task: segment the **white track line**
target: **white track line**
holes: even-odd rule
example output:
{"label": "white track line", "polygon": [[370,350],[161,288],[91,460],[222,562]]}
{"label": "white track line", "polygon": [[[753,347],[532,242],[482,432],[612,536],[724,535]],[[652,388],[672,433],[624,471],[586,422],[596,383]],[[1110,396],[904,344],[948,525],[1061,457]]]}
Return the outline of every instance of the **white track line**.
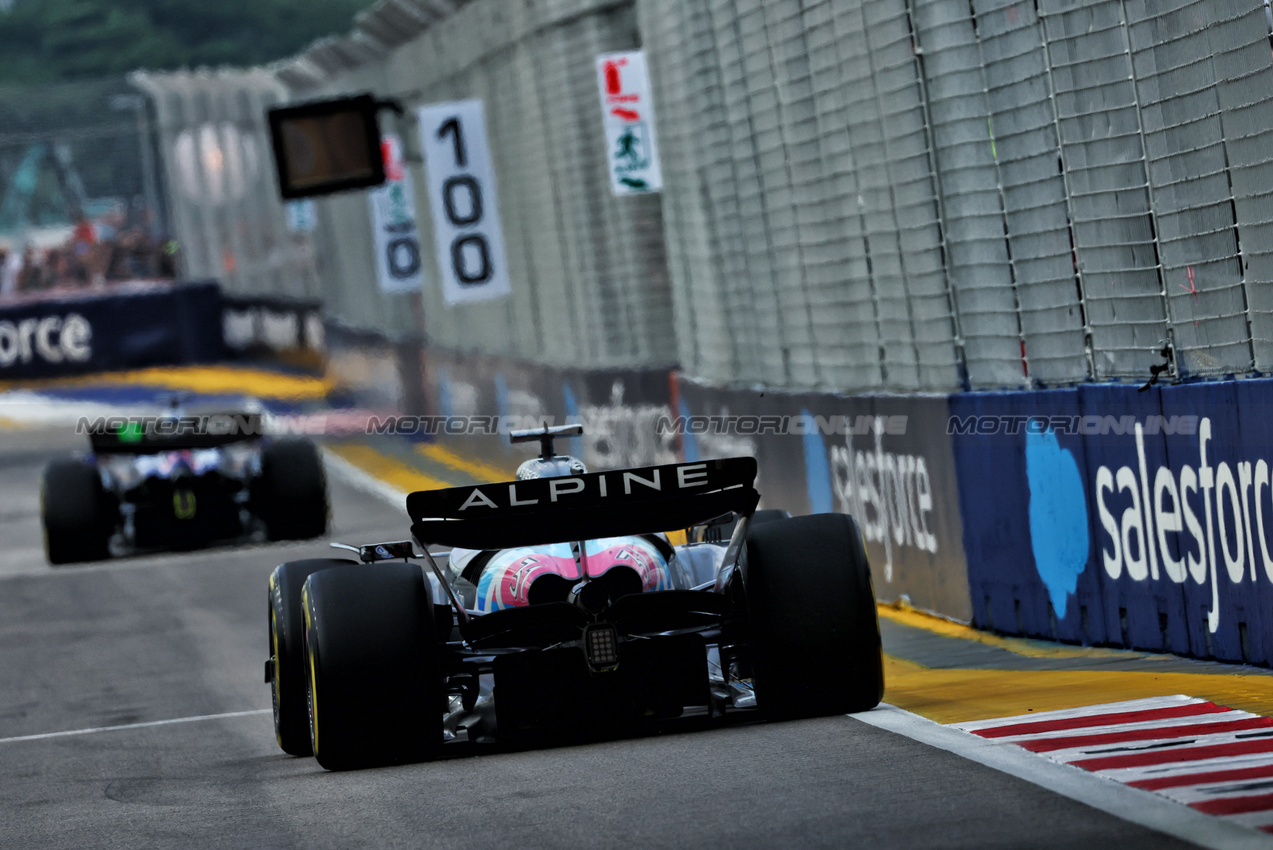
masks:
{"label": "white track line", "polygon": [[1160,795],[1127,786],[1081,769],[1042,758],[1013,744],[1002,744],[992,739],[985,739],[935,722],[887,704],[882,704],[878,709],[849,716],[862,722],[955,754],[1024,780],[1066,797],[1124,820],[1210,848],[1268,848],[1273,845],[1273,837],[1221,818],[1203,814]]}
{"label": "white track line", "polygon": [[272,709],[260,709],[209,715],[196,716],[102,727],[20,736],[0,739],[0,744],[50,739],[107,732],[213,720],[268,714],[272,714]]}
{"label": "white track line", "polygon": [[345,483],[362,491],[379,497],[401,511],[405,514],[405,502],[408,492],[394,487],[358,467],[326,448],[322,448],[322,453],[328,471]]}

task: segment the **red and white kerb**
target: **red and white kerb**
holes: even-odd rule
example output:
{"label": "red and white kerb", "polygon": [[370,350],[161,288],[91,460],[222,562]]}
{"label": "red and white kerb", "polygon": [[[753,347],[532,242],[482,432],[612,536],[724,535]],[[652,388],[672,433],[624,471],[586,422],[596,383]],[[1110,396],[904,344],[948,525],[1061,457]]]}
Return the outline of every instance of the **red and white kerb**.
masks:
{"label": "red and white kerb", "polygon": [[1125,784],[1167,796],[1204,813],[1218,816],[1266,832],[1273,832],[1273,719],[1221,706],[1199,698],[1175,695],[950,725],[983,738],[1016,745],[1062,763],[1073,765]]}

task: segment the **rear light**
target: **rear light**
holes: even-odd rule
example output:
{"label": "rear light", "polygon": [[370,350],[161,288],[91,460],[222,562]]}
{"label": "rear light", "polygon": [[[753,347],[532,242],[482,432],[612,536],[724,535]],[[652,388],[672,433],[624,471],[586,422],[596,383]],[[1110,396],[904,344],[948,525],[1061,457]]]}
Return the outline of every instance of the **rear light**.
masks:
{"label": "rear light", "polygon": [[618,667],[619,658],[618,649],[619,641],[617,631],[614,626],[607,624],[590,624],[584,628],[582,643],[586,660],[591,671],[595,673],[612,671]]}

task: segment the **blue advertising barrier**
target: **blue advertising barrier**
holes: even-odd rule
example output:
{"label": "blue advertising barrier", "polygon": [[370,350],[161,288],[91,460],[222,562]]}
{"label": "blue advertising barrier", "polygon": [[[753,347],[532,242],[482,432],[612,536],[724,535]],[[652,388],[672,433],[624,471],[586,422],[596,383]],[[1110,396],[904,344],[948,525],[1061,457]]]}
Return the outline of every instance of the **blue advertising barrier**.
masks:
{"label": "blue advertising barrier", "polygon": [[1103,644],[1261,664],[1273,661],[1273,490],[1269,462],[1273,457],[1273,380],[1187,384],[1141,391],[1129,385],[1092,385],[1063,390],[955,395],[950,398],[950,430],[960,496],[974,625],[999,631],[1084,643]]}
{"label": "blue advertising barrier", "polygon": [[796,514],[838,512],[854,515],[862,532],[878,600],[891,602],[905,595],[914,606],[961,620],[969,619],[969,590],[956,478],[947,432],[948,400],[944,395],[854,396],[712,388],[681,377],[678,381],[677,413],[683,423],[682,448],[686,460],[742,454],[756,456],[759,467],[758,485],[764,507],[786,509]]}
{"label": "blue advertising barrier", "polygon": [[222,300],[216,282],[197,282],[44,299],[0,306],[0,380],[45,377],[152,366],[214,361],[225,357],[226,350],[222,332]]}

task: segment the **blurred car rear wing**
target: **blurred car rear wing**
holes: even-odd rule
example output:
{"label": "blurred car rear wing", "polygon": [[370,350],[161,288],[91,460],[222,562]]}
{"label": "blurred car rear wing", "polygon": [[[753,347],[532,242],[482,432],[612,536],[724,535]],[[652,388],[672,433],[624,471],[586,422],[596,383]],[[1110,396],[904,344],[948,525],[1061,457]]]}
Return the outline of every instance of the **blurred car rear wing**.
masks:
{"label": "blurred car rear wing", "polygon": [[730,512],[751,515],[760,497],[753,485],[757,470],[755,458],[741,457],[697,462],[415,492],[407,496],[407,510],[413,522],[412,534],[421,545],[440,545],[476,549],[499,549],[686,528]]}
{"label": "blurred car rear wing", "polygon": [[243,441],[261,438],[265,433],[261,413],[226,413],[173,416],[101,417],[86,424],[91,448],[95,454],[151,454],[169,451],[215,448]]}

